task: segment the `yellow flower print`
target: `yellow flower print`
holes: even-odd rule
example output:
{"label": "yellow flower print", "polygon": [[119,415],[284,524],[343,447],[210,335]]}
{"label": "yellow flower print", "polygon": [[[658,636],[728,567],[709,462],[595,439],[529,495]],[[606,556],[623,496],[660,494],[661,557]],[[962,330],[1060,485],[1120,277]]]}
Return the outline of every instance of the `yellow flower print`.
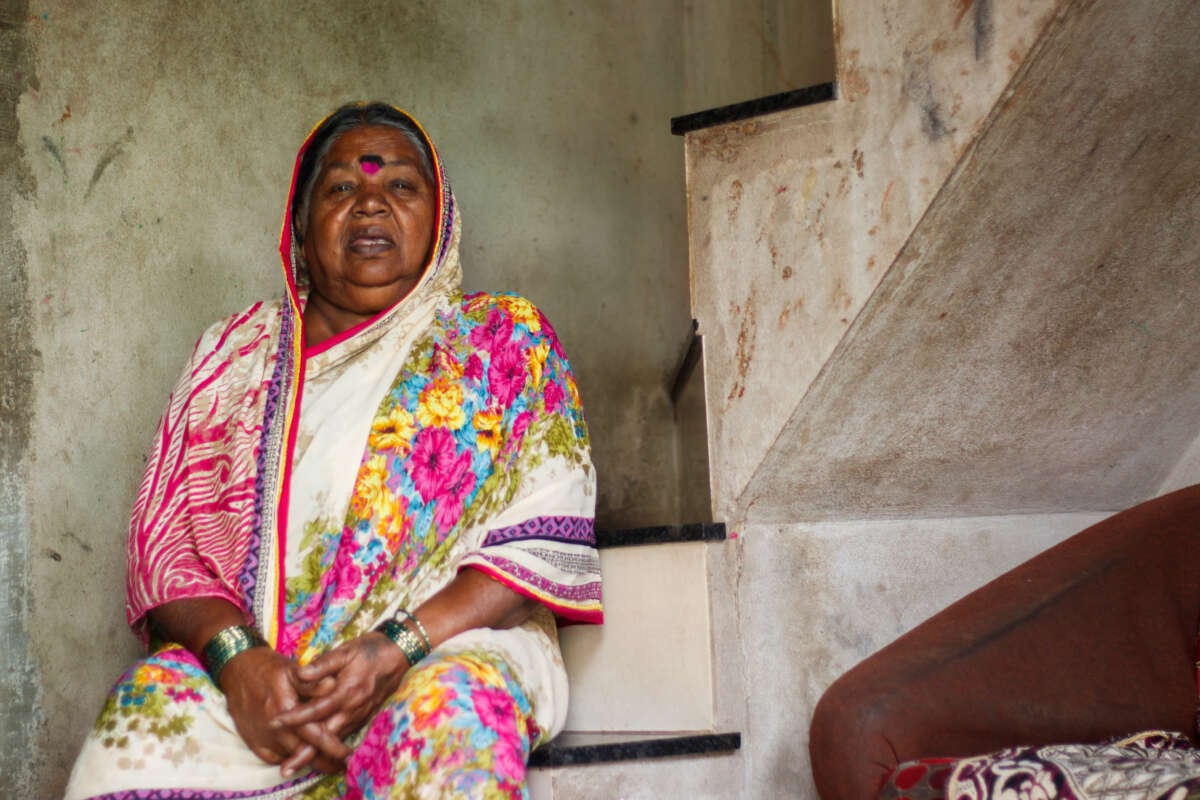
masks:
{"label": "yellow flower print", "polygon": [[550,349],[549,344],[543,343],[535,347],[529,349],[527,356],[527,360],[532,380],[532,385],[538,388],[541,384],[542,371]]}
{"label": "yellow flower print", "polygon": [[134,683],[140,687],[144,685],[155,684],[172,684],[180,682],[178,676],[174,673],[154,664],[145,664],[142,668],[136,671],[134,675]]}
{"label": "yellow flower print", "polygon": [[474,678],[485,685],[495,687],[505,687],[505,679],[498,669],[489,662],[475,659],[463,659],[461,663]]}
{"label": "yellow flower print", "polygon": [[513,318],[514,322],[524,324],[533,334],[541,331],[540,317],[537,311],[529,301],[522,297],[502,296],[497,299],[499,304],[506,309]]}
{"label": "yellow flower print", "polygon": [[578,409],[581,405],[581,400],[578,387],[572,375],[568,374],[566,377],[566,382],[568,391],[571,397],[573,406]]}
{"label": "yellow flower print", "polygon": [[310,647],[317,629],[313,627],[301,634],[296,643],[295,651],[298,655],[298,661],[301,666],[306,666],[314,660],[316,656],[320,655],[321,651]]}
{"label": "yellow flower print", "polygon": [[416,417],[423,427],[444,427],[454,431],[460,428],[466,423],[465,413],[463,409],[463,395],[461,386],[448,380],[443,376],[436,379],[421,392]]}
{"label": "yellow flower print", "polygon": [[372,432],[369,438],[370,447],[377,450],[394,450],[404,453],[410,448],[412,438],[415,433],[415,429],[413,417],[408,411],[399,406],[394,406],[387,416],[376,417],[372,425]]}
{"label": "yellow flower print", "polygon": [[407,506],[402,499],[388,492],[387,497],[387,508],[382,510],[380,528],[386,539],[388,548],[393,551],[408,534],[413,523],[407,513]]}
{"label": "yellow flower print", "polygon": [[452,380],[457,380],[461,378],[464,372],[464,367],[462,363],[456,359],[452,353],[442,348],[438,348],[435,357],[438,369],[442,374],[447,376]]}
{"label": "yellow flower print", "polygon": [[372,457],[360,467],[351,504],[352,511],[360,517],[369,516],[373,513],[378,503],[380,494],[384,492],[391,493],[385,485],[387,457],[381,455],[377,455]]}
{"label": "yellow flower print", "polygon": [[457,693],[453,687],[447,684],[434,681],[428,681],[415,692],[409,706],[413,720],[413,728],[418,729],[425,729],[436,725],[440,719],[450,713],[451,703],[456,697]]}
{"label": "yellow flower print", "polygon": [[386,529],[396,518],[398,514],[398,507],[397,498],[385,484],[375,496],[371,505],[373,516],[378,520],[381,527]]}
{"label": "yellow flower print", "polygon": [[476,445],[479,450],[489,450],[494,459],[502,444],[502,434],[501,423],[504,415],[498,408],[476,412],[473,417],[472,424],[476,432]]}

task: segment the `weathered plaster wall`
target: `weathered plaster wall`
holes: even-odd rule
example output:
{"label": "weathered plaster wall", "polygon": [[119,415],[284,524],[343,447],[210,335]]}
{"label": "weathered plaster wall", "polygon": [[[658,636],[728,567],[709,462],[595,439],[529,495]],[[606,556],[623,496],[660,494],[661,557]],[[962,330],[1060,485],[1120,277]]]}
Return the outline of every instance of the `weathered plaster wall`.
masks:
{"label": "weathered plaster wall", "polygon": [[685,106],[677,113],[690,113],[746,101],[831,81],[835,71],[832,0],[760,0],[756,3],[731,3],[726,0],[683,0],[683,37],[685,68]]}
{"label": "weathered plaster wall", "polygon": [[1200,436],[1188,446],[1183,455],[1171,470],[1167,478],[1158,489],[1155,494],[1159,495],[1195,484],[1200,482]]}
{"label": "weathered plaster wall", "polygon": [[687,135],[687,150],[693,310],[705,338],[714,505],[717,518],[736,519],[742,512],[736,506],[748,481],[807,389],[858,314],[1021,63],[1056,4],[1051,0],[967,4],[946,0],[846,0],[836,5],[838,101]]}
{"label": "weathered plaster wall", "polygon": [[[4,457],[3,576],[33,592],[8,596],[0,621],[5,709],[0,770],[5,796],[54,797],[107,688],[136,649],[123,623],[123,537],[145,450],[167,393],[197,335],[209,322],[279,290],[275,242],[294,150],[316,119],[346,99],[379,98],[399,101],[426,123],[445,154],[466,219],[463,252],[468,288],[513,288],[537,300],[554,322],[580,375],[601,479],[600,515],[608,525],[669,521],[677,509],[669,383],[688,334],[682,152],[665,124],[682,97],[678,7],[620,3],[394,3],[386,11],[294,2],[162,4],[40,1],[10,13],[3,53],[20,55],[21,26],[29,42],[28,69],[7,71],[0,125],[3,170],[0,240],[4,242]],[[44,718],[32,717],[34,685],[41,687]]]}
{"label": "weathered plaster wall", "polygon": [[14,221],[14,204],[32,191],[31,179],[17,142],[17,101],[31,79],[25,30],[26,4],[22,2],[0,3],[0,287],[0,418],[0,587],[0,686],[0,793],[10,796],[33,796],[27,791],[36,763],[29,758],[38,718],[38,691],[36,671],[29,655],[29,584],[30,522],[27,502],[27,483],[31,470],[30,431],[34,410],[33,382],[41,364],[33,340],[27,254]]}
{"label": "weathered plaster wall", "polygon": [[737,503],[758,521],[857,516],[919,516],[1121,509],[1154,496],[1200,427],[1200,171],[1200,118],[1194,112],[1200,100],[1200,7],[1188,0],[1163,0],[1150,15],[1135,1],[1065,2],[979,137],[920,222],[871,299],[796,407]]}

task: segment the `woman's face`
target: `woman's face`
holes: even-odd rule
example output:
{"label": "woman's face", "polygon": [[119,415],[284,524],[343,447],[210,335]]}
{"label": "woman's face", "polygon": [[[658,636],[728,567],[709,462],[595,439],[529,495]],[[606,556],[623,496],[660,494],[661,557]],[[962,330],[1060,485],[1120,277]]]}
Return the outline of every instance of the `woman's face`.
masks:
{"label": "woman's face", "polygon": [[351,323],[369,318],[404,298],[419,282],[432,245],[435,210],[435,186],[420,170],[421,158],[413,143],[399,130],[385,126],[364,126],[344,132],[328,151],[312,192],[309,215],[302,250],[312,279],[309,303],[320,304],[322,316],[332,316]]}

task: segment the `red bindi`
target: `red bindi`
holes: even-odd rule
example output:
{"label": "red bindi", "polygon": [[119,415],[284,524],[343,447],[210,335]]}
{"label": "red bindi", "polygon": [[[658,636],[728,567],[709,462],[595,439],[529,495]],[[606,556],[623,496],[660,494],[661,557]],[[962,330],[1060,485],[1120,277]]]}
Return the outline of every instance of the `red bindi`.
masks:
{"label": "red bindi", "polygon": [[366,154],[359,158],[360,169],[367,175],[372,175],[379,171],[383,164],[383,160],[380,156],[372,154]]}

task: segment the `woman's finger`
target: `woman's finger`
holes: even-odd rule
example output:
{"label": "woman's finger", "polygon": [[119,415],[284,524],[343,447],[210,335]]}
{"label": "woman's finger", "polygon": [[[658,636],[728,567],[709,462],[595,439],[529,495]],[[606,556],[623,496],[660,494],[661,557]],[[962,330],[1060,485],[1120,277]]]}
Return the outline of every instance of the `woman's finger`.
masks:
{"label": "woman's finger", "polygon": [[279,764],[285,759],[281,755],[266,747],[260,746],[256,746],[251,748],[254,754],[263,761],[269,764]]}
{"label": "woman's finger", "polygon": [[352,752],[350,748],[328,728],[324,725],[314,723],[297,728],[297,733],[309,747],[315,748],[317,755],[321,755],[340,763],[344,762]]}
{"label": "woman's finger", "polygon": [[328,718],[323,726],[341,740],[350,735],[360,727],[362,721],[356,722],[351,722],[356,716],[343,713],[337,713]]}
{"label": "woman's finger", "polygon": [[320,752],[312,746],[306,744],[279,767],[282,777],[286,779],[292,777],[307,767],[325,774],[345,770],[345,759],[335,759]]}
{"label": "woman's finger", "polygon": [[330,693],[337,687],[337,681],[334,676],[327,676],[315,682],[307,682],[299,681],[296,685],[297,694],[306,699],[321,697]]}
{"label": "woman's finger", "polygon": [[311,745],[306,743],[297,748],[280,766],[280,772],[283,778],[290,778],[297,772],[304,767],[310,764],[317,757],[317,750]]}
{"label": "woman's finger", "polygon": [[287,728],[295,728],[302,725],[322,722],[341,708],[344,700],[340,693],[334,693],[304,703],[275,716],[269,723],[269,727],[275,730]]}
{"label": "woman's finger", "polygon": [[295,673],[297,677],[302,683],[311,684],[317,682],[328,676],[334,676],[345,667],[350,658],[349,648],[342,647],[330,651],[320,656],[308,664],[298,668]]}

